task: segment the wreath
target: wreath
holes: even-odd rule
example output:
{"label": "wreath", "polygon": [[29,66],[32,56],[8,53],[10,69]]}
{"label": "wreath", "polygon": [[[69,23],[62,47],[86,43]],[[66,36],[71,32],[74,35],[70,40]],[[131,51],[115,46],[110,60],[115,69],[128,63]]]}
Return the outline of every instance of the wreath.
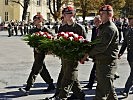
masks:
{"label": "wreath", "polygon": [[79,36],[79,35],[72,32],[61,32],[56,35],[57,36],[52,36],[52,35],[46,32],[39,32],[35,33],[31,35],[26,35],[24,39],[30,47],[39,48],[37,49],[46,51],[47,54],[49,54],[49,52],[54,55],[59,56],[57,57],[61,57],[71,60],[79,60],[83,57],[85,53],[90,51],[93,45],[97,44],[98,42],[99,44],[99,40],[97,40],[90,42],[82,37],[83,36]]}

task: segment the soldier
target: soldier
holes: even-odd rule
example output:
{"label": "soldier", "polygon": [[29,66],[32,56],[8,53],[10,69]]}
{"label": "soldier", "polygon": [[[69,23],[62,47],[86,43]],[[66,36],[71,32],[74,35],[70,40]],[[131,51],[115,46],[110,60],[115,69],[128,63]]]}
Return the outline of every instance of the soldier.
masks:
{"label": "soldier", "polygon": [[122,34],[121,35],[122,29],[122,25],[121,18],[117,19],[115,23],[118,29],[119,35],[119,44],[121,44]]}
{"label": "soldier", "polygon": [[[95,40],[97,36],[98,32],[98,27],[99,27],[101,23],[101,19],[99,15],[97,15],[96,17],[95,15],[94,21],[94,25],[96,25],[92,28],[92,32],[91,41]],[[85,86],[82,88],[87,88],[91,90],[93,86],[96,76],[96,64],[93,58],[94,63],[93,66],[93,67],[91,71],[90,78],[89,79],[89,83]]]}
{"label": "soldier", "polygon": [[[113,83],[114,81],[114,76],[116,72],[117,68],[116,62],[118,54],[118,34],[119,36],[118,30],[116,26],[112,21],[113,13],[113,8],[109,5],[105,5],[101,7],[99,11],[102,23],[99,27],[99,30],[97,38],[98,39],[100,40],[100,43],[97,44],[92,47],[91,51],[88,52],[88,55],[94,58],[95,58],[96,68],[96,74],[97,84],[96,91],[96,95],[94,99],[95,100],[118,100]],[[82,62],[84,61],[87,56],[87,55],[80,61]]]}
{"label": "soldier", "polygon": [[129,21],[129,25],[125,33],[126,33],[125,36],[124,40],[118,55],[119,59],[121,57],[126,49],[127,47],[127,60],[129,64],[131,69],[130,74],[126,82],[125,86],[124,91],[120,91],[123,96],[128,97],[129,92],[133,84],[133,14],[131,17],[131,15],[128,17]]}
{"label": "soldier", "polygon": [[[69,100],[76,99],[81,100],[85,100],[85,95],[81,88],[80,84],[78,80],[78,61],[72,60],[68,60],[70,59],[64,58],[62,56],[61,61],[62,64],[60,73],[58,77],[57,86],[58,91],[56,90],[55,96],[55,100],[67,100],[65,99]],[[75,22],[75,11],[73,7],[71,6],[66,6],[68,7],[64,8],[62,12],[63,12],[63,16],[67,23],[68,24],[66,24],[60,27],[58,32],[73,32],[79,35],[84,37],[85,39],[85,30],[82,26]],[[72,96],[68,98],[68,95],[71,90],[74,93],[71,95]]]}
{"label": "soldier", "polygon": [[11,22],[8,22],[7,28],[8,32],[8,37],[11,37],[12,35],[12,27]]}
{"label": "soldier", "polygon": [[[32,69],[28,78],[26,87],[24,88],[19,88],[19,90],[23,92],[27,95],[29,94],[30,89],[35,81],[36,78],[38,74],[40,74],[44,81],[48,84],[49,84],[48,88],[45,90],[43,91],[46,92],[56,89],[55,88],[55,87],[53,83],[53,80],[50,75],[47,69],[46,68],[44,61],[45,55],[45,51],[40,51],[36,48],[34,48],[34,62],[32,68]],[[43,32],[47,32],[52,34],[47,28],[43,27],[41,27],[41,24],[43,20],[41,19],[43,19],[42,15],[35,15],[34,18],[33,16],[34,24],[36,27],[30,30],[30,32],[31,34],[37,32],[41,31]]]}
{"label": "soldier", "polygon": [[27,21],[24,21],[24,28],[23,32],[24,30],[24,35],[28,34],[27,33]]}
{"label": "soldier", "polygon": [[125,16],[122,24],[122,28],[123,38],[124,40],[125,36],[126,33],[125,33],[127,29],[128,25],[128,20]]}
{"label": "soldier", "polygon": [[15,21],[14,26],[14,30],[16,34],[14,35],[17,36],[18,34],[18,23],[19,22]]}
{"label": "soldier", "polygon": [[[94,25],[96,25],[92,28],[92,32],[91,41],[92,41],[96,39],[98,33],[98,29],[101,23],[102,23],[101,20],[100,16],[98,14],[94,19]],[[93,59],[94,65],[93,63],[93,68],[92,68],[89,80],[89,83],[85,86],[82,88],[87,88],[91,90],[95,81],[96,77],[96,66],[95,59]],[[116,72],[114,76],[114,80],[115,79],[119,78],[119,76],[117,72]]]}
{"label": "soldier", "polygon": [[19,36],[23,36],[24,32],[23,34],[24,28],[24,22],[22,20],[19,24],[19,28],[21,35]]}

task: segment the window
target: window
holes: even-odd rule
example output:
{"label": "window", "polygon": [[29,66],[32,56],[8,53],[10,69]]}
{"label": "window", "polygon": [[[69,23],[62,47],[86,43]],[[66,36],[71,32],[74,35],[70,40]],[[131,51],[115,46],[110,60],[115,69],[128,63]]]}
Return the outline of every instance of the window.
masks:
{"label": "window", "polygon": [[8,12],[5,12],[5,21],[8,21]]}
{"label": "window", "polygon": [[41,4],[41,0],[37,0],[37,5],[40,6]]}
{"label": "window", "polygon": [[26,16],[26,20],[28,20],[29,22],[30,18],[30,12],[27,12]]}
{"label": "window", "polygon": [[8,5],[8,0],[5,0],[5,5]]}
{"label": "window", "polygon": [[50,21],[50,13],[47,13],[47,20]]}

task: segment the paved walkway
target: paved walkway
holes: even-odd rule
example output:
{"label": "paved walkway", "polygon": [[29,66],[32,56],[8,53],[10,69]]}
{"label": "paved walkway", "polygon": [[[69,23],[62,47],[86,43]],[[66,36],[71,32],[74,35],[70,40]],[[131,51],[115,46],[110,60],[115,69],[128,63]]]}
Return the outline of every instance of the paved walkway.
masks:
{"label": "paved walkway", "polygon": [[[19,87],[23,87],[25,84],[31,69],[33,61],[33,51],[22,39],[22,37],[18,36],[7,37],[7,32],[3,31],[1,32],[0,33],[0,100],[35,100],[44,99],[42,98],[53,96],[54,92],[55,91],[53,91],[49,93],[45,93],[44,94],[43,89],[47,88],[47,84],[44,83],[40,76],[38,76],[34,86],[34,88],[32,88],[29,96],[25,96],[20,92],[18,90]],[[121,60],[118,61],[118,72],[120,76],[121,77],[114,82],[118,96],[120,100],[122,99],[122,97],[119,93],[120,90],[122,90],[129,74],[129,66],[126,60],[126,53],[125,53]],[[60,69],[60,59],[51,55],[47,55],[45,59],[46,64],[49,71],[54,80],[55,85],[56,83]],[[79,78],[81,85],[82,86],[86,85],[88,82],[89,75],[93,64],[91,61],[89,61],[84,64],[79,64]],[[96,83],[95,85],[92,90],[83,89],[86,94],[86,100],[92,100],[95,94]],[[128,98],[123,100],[133,100],[133,96],[131,93]]]}

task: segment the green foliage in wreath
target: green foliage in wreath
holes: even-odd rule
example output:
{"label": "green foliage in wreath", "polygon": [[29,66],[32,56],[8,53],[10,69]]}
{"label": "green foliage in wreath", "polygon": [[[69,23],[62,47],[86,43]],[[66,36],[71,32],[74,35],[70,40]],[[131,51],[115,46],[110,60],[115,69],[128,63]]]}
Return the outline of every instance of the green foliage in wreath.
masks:
{"label": "green foliage in wreath", "polygon": [[[93,45],[97,44],[98,42],[99,44],[99,40],[96,40],[92,42],[87,41],[81,37],[81,36],[77,38],[78,37],[73,37],[73,39],[70,39],[69,35],[66,39],[67,34],[66,36],[66,34],[62,36],[56,36],[58,37],[51,36],[47,34],[43,36],[44,35],[38,35],[34,34],[32,35],[26,35],[24,39],[30,47],[38,48],[40,50],[48,51],[45,53],[47,53],[51,52],[49,53],[56,55],[56,56],[65,58],[71,60],[79,60],[83,57],[85,53],[90,51]],[[82,42],[80,41],[81,39],[82,41]],[[72,33],[71,35],[73,35]]]}

